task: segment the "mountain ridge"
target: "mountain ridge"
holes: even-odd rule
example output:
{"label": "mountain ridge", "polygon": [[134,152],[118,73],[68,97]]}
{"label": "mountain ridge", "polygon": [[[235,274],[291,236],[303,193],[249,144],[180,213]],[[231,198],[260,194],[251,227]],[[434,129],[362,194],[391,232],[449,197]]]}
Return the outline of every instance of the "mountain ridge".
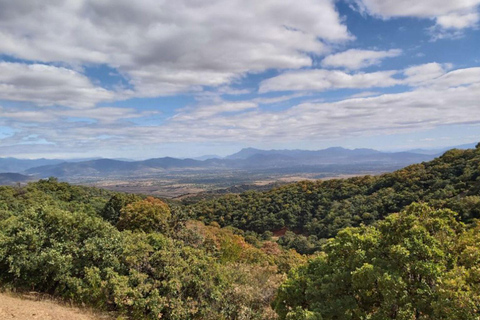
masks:
{"label": "mountain ridge", "polygon": [[[53,176],[68,179],[74,177],[125,177],[155,175],[177,170],[268,170],[273,171],[283,169],[300,172],[309,171],[320,171],[334,167],[368,165],[374,169],[395,166],[399,167],[431,160],[441,154],[434,150],[418,149],[418,153],[410,151],[394,152],[385,152],[367,148],[348,149],[341,147],[332,147],[321,150],[279,149],[264,150],[255,148],[246,148],[223,158],[211,158],[203,159],[163,157],[140,160],[99,158],[65,160],[55,159],[32,159],[0,158],[0,172],[9,172],[42,178]],[[470,147],[471,143],[459,147]]]}
{"label": "mountain ridge", "polygon": [[25,171],[26,174],[42,178],[53,176],[62,178],[79,177],[132,176],[141,176],[158,174],[174,170],[264,170],[277,170],[285,168],[291,169],[295,167],[298,172],[303,172],[307,167],[310,171],[316,167],[329,166],[370,164],[374,167],[383,167],[387,165],[403,166],[415,163],[431,160],[434,156],[404,152],[394,153],[386,153],[369,149],[356,149],[352,150],[341,148],[332,148],[315,151],[294,150],[272,151],[266,151],[252,148],[243,153],[242,156],[236,155],[232,157],[223,159],[209,159],[205,160],[181,159],[171,157],[155,158],[139,161],[125,161],[109,159],[102,159],[71,163],[67,162],[31,168]]}

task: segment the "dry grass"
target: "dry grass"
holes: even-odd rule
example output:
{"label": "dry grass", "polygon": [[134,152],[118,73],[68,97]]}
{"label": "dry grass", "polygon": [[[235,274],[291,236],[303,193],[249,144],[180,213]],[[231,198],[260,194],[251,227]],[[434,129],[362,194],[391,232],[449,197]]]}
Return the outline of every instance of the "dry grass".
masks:
{"label": "dry grass", "polygon": [[102,314],[87,308],[82,308],[70,306],[65,303],[57,301],[48,296],[42,295],[35,293],[22,294],[7,292],[0,292],[0,320],[87,320],[113,320],[114,318],[106,314]]}

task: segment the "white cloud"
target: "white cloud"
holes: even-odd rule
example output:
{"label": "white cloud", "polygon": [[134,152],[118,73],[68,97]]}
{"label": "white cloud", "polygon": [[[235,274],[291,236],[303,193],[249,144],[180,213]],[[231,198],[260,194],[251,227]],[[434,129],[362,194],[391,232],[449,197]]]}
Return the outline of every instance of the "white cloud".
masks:
{"label": "white cloud", "polygon": [[461,29],[475,26],[478,21],[478,7],[480,4],[480,0],[424,0],[420,1],[414,0],[355,0],[361,9],[373,15],[379,16],[383,18],[398,17],[414,17],[435,19],[438,26],[445,28]]}
{"label": "white cloud", "polygon": [[185,108],[178,114],[173,117],[176,121],[185,120],[192,120],[208,118],[215,115],[223,113],[233,113],[253,109],[258,107],[257,103],[249,101],[242,101],[238,102],[225,102],[221,103],[202,106],[197,106],[193,108]]}
{"label": "white cloud", "polygon": [[[322,140],[355,135],[385,134],[431,128],[442,125],[480,122],[480,109],[478,104],[480,100],[480,70],[469,68],[449,72],[442,76],[430,80],[430,86],[419,87],[409,92],[379,95],[373,97],[348,99],[333,103],[303,103],[285,111],[275,112],[268,112],[256,109],[228,117],[220,114],[200,120],[190,121],[177,121],[157,130],[164,133],[176,129],[176,137],[182,141],[196,141],[218,137],[222,137],[223,141],[243,139],[247,141],[265,140],[274,141]],[[457,79],[465,79],[460,86]]]}
{"label": "white cloud", "polygon": [[0,99],[8,100],[33,102],[41,106],[58,105],[64,105],[74,107],[92,107],[97,103],[101,101],[112,100],[114,97],[114,93],[103,88],[93,85],[87,77],[77,72],[64,68],[40,64],[33,64],[29,65],[20,63],[0,62]]}
{"label": "white cloud", "polygon": [[463,14],[461,13],[453,13],[446,15],[437,17],[437,24],[446,29],[462,29],[475,26],[479,20],[479,14],[476,12],[468,12]]}
{"label": "white cloud", "polygon": [[322,60],[321,64],[323,67],[327,67],[344,68],[348,69],[353,70],[364,68],[373,65],[379,64],[382,60],[386,58],[399,56],[403,51],[398,49],[393,49],[386,51],[358,50],[360,49],[351,49],[346,51],[328,56]]}
{"label": "white cloud", "polygon": [[479,68],[460,69],[447,73],[453,66],[450,64],[441,64],[433,62],[409,67],[403,70],[394,70],[366,73],[351,73],[335,70],[314,69],[286,72],[275,77],[263,81],[260,85],[259,92],[263,93],[275,91],[322,91],[346,88],[356,89],[361,88],[381,88],[390,87],[398,85],[405,85],[414,87],[425,86],[448,87],[463,85],[476,82],[476,77],[479,77],[478,72]]}
{"label": "white cloud", "polygon": [[475,67],[473,68],[459,69],[451,71],[435,79],[429,83],[429,87],[434,87],[435,89],[440,90],[447,88],[459,87],[464,86],[468,86],[473,83],[480,83],[480,67]]}
{"label": "white cloud", "polygon": [[104,107],[90,108],[86,113],[84,109],[56,108],[36,108],[29,110],[18,110],[18,108],[10,108],[0,107],[0,117],[5,124],[11,124],[28,127],[33,123],[34,124],[42,123],[56,127],[62,122],[67,125],[69,124],[63,121],[68,118],[75,119],[87,119],[94,120],[102,124],[107,124],[118,123],[118,121],[143,117],[158,114],[158,111],[150,111],[140,112],[133,108]]}
{"label": "white cloud", "polygon": [[275,77],[263,81],[260,85],[259,92],[264,93],[274,91],[295,91],[308,90],[321,91],[344,88],[360,88],[383,87],[389,87],[400,83],[399,80],[392,78],[396,71],[385,71],[369,73],[360,73],[350,74],[342,71],[332,70],[315,69],[313,70],[304,70],[287,72]]}
{"label": "white cloud", "polygon": [[428,63],[421,65],[413,66],[405,69],[403,73],[406,77],[405,82],[410,85],[419,85],[423,83],[429,83],[433,79],[437,78],[445,74],[446,65],[445,67],[438,63]]}
{"label": "white cloud", "polygon": [[390,17],[401,16],[406,17],[410,16],[419,17],[428,17],[445,15],[452,12],[456,12],[473,9],[480,4],[480,0],[457,0],[453,1],[449,0],[424,0],[420,1],[414,0],[405,0],[401,1],[393,0],[357,0],[357,3],[364,9],[371,13],[386,17]]}
{"label": "white cloud", "polygon": [[[412,91],[364,98],[352,98],[332,103],[304,102],[284,111],[266,111],[256,107],[249,101],[234,103],[228,107],[227,102],[209,107],[203,106],[209,115],[199,117],[195,108],[184,110],[182,116],[172,118],[160,125],[135,125],[126,123],[120,127],[117,123],[80,123],[67,124],[63,122],[47,123],[37,122],[35,126],[25,126],[13,136],[0,140],[3,149],[15,152],[47,152],[61,149],[66,153],[86,150],[114,154],[119,154],[134,147],[154,150],[142,157],[153,156],[157,146],[162,143],[188,143],[203,142],[227,144],[241,142],[248,144],[260,141],[278,142],[283,143],[305,141],[322,141],[341,137],[389,134],[422,130],[444,125],[480,123],[480,68],[470,68],[451,71],[430,80],[429,84],[414,88]],[[55,150],[49,146],[13,146],[34,135],[37,140],[55,144]],[[6,119],[0,111],[0,125]],[[14,122],[18,129],[19,122]],[[226,110],[234,111],[226,114]]]}
{"label": "white cloud", "polygon": [[234,0],[226,1],[218,0],[206,1],[186,0],[168,1],[146,0],[106,0],[102,1],[86,0],[49,0],[32,2],[0,0],[0,52],[23,59],[46,62],[54,61],[80,65],[88,63],[107,64],[119,70],[135,86],[137,96],[154,96],[199,88],[199,86],[217,86],[228,83],[247,72],[257,72],[272,68],[297,68],[311,65],[311,59],[307,53],[320,54],[326,51],[325,42],[345,41],[351,39],[346,27],[342,22],[332,0]]}

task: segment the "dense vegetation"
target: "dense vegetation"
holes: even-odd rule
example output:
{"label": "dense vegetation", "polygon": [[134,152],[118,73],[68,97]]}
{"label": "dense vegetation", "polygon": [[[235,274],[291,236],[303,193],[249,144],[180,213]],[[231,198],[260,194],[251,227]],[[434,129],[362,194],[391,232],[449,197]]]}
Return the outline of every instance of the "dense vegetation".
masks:
{"label": "dense vegetation", "polygon": [[216,225],[206,226],[196,221],[186,222],[178,207],[170,209],[164,202],[157,199],[109,193],[98,189],[77,187],[51,179],[19,188],[1,187],[0,194],[0,283],[13,288],[45,292],[105,309],[114,310],[138,319],[271,319],[276,317],[269,305],[286,273],[293,265],[297,265],[305,259],[293,251],[285,251],[273,242],[261,242],[258,248],[249,244],[232,229],[221,229]]}
{"label": "dense vegetation", "polygon": [[[240,195],[229,195],[187,206],[150,197],[109,192],[100,189],[74,186],[51,179],[30,183],[23,187],[0,187],[0,288],[41,291],[75,302],[113,311],[133,319],[306,319],[478,319],[480,315],[480,226],[476,220],[480,215],[480,148],[472,150],[452,150],[432,162],[414,165],[390,174],[338,180],[296,183],[265,192],[248,191]],[[308,257],[296,252],[314,254]]]}
{"label": "dense vegetation", "polygon": [[392,214],[375,226],[366,226],[345,229],[339,232],[335,239],[329,240],[323,248],[324,252],[308,264],[291,273],[289,279],[281,286],[276,301],[276,307],[281,319],[299,320],[304,319],[438,319],[474,320],[480,318],[480,226],[476,223],[468,227],[456,221],[454,212],[446,209],[435,210],[425,205],[415,204],[399,214]]}
{"label": "dense vegetation", "polygon": [[401,170],[379,176],[366,176],[340,180],[316,181],[305,181],[280,187],[267,192],[246,192],[240,195],[229,195],[209,201],[203,201],[189,207],[194,216],[206,222],[216,221],[223,226],[230,226],[259,233],[278,230],[287,227],[291,232],[283,241],[283,245],[292,247],[303,253],[310,253],[320,248],[323,238],[330,238],[336,235],[338,231],[348,227],[370,224],[382,219],[389,214],[400,211],[406,206],[414,202],[427,202],[439,208],[450,208],[460,213],[460,219],[467,222],[474,218],[480,218],[480,168],[480,148],[470,150],[450,150],[442,156],[430,162],[413,165]]}

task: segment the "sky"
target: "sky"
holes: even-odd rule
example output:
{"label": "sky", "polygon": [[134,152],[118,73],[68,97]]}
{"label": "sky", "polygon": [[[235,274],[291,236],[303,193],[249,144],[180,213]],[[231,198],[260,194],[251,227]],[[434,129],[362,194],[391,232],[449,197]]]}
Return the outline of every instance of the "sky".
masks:
{"label": "sky", "polygon": [[165,156],[192,157],[208,154],[227,155],[246,147],[269,149],[321,149],[334,146],[353,148],[371,148],[390,151],[451,146],[480,141],[480,0],[135,0],[62,0],[22,1],[0,0],[0,157],[35,158],[75,158],[104,157],[142,159]]}

